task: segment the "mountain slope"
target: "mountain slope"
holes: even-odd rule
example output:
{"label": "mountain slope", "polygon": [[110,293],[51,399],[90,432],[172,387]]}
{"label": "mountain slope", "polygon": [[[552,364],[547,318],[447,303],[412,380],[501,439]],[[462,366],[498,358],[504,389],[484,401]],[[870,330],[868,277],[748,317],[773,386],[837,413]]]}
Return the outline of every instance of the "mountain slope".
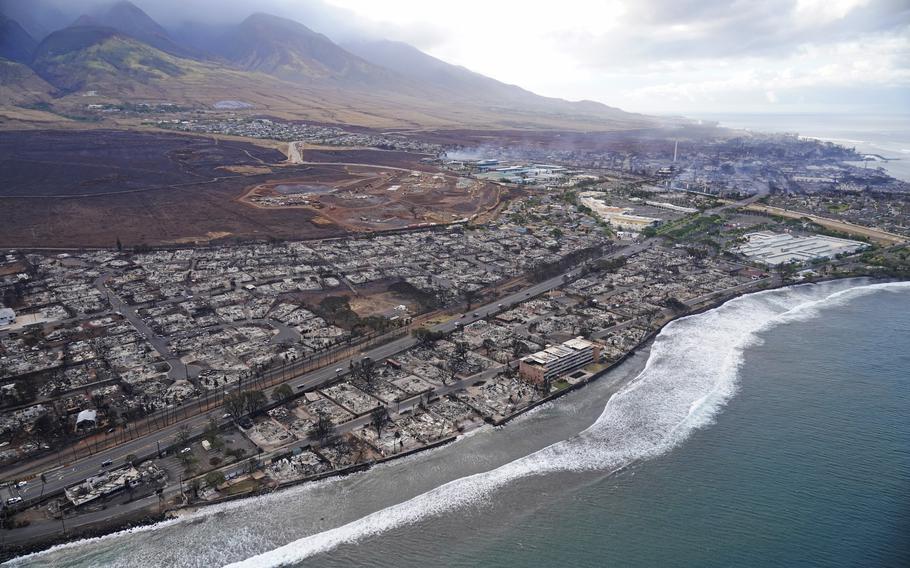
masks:
{"label": "mountain slope", "polygon": [[406,43],[383,40],[346,43],[344,47],[353,53],[370,62],[396,72],[407,78],[436,86],[455,98],[483,102],[490,105],[515,107],[516,109],[598,116],[606,118],[618,118],[627,119],[637,116],[593,101],[580,101],[576,102],[541,96],[517,86],[504,83],[460,66],[453,65],[433,57]]}
{"label": "mountain slope", "polygon": [[130,2],[126,1],[119,1],[103,11],[93,15],[83,15],[72,25],[76,27],[104,27],[111,28],[137,39],[155,48],[172,54],[183,55],[190,55],[189,51],[174,42],[166,30],[142,10]]}
{"label": "mountain slope", "polygon": [[56,5],[44,0],[0,0],[0,12],[8,18],[16,21],[38,42],[54,30],[64,27],[70,23],[74,16],[68,15]]}
{"label": "mountain slope", "polygon": [[331,81],[347,84],[374,84],[378,81],[387,82],[391,74],[387,70],[379,68],[348,52],[334,43],[328,38],[295,21],[270,15],[258,13],[250,16],[239,25],[229,30],[215,46],[216,53],[242,69],[264,72],[284,79],[302,81]]}
{"label": "mountain slope", "polygon": [[[108,102],[165,102],[198,108],[210,108],[220,100],[238,100],[250,104],[258,112],[280,118],[383,128],[484,129],[504,128],[515,129],[614,130],[652,126],[650,119],[594,103],[576,103],[546,98],[435,59],[405,44],[388,43],[364,49],[363,54],[374,62],[353,54],[298,22],[257,13],[238,25],[219,30],[212,27],[202,40],[214,50],[213,58],[205,59],[156,47],[136,36],[168,41],[156,23],[130,4],[122,3],[105,14],[114,14],[106,20],[125,29],[94,25],[73,25],[50,34],[37,46],[31,68],[56,89],[55,108],[83,112],[88,101],[81,95],[94,90],[97,99]],[[95,21],[85,17],[82,23]]]}
{"label": "mountain slope", "polygon": [[463,67],[450,64],[428,55],[407,43],[384,40],[377,41],[363,41],[347,43],[343,45],[347,50],[370,62],[409,77],[440,87],[453,94],[476,96],[493,96],[497,98],[512,96],[533,96],[533,94],[518,87],[500,82],[469,70]]}
{"label": "mountain slope", "polygon": [[0,58],[0,105],[24,105],[48,101],[54,88],[35,74],[30,68],[20,63],[6,59]]}
{"label": "mountain slope", "polygon": [[183,75],[183,69],[164,53],[121,33],[111,28],[94,26],[73,26],[50,34],[37,48],[32,66],[43,78],[63,91],[73,91],[89,88],[102,88],[111,89],[126,83],[148,83],[155,79]]}
{"label": "mountain slope", "polygon": [[26,32],[19,23],[0,14],[0,58],[4,58],[15,62],[26,63],[30,61],[38,42],[31,35]]}

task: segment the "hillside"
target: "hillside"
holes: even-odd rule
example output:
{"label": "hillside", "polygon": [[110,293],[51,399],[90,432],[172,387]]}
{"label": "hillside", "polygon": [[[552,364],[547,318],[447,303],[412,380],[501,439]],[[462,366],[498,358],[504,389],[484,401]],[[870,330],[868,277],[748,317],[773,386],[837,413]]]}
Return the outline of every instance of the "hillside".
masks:
{"label": "hillside", "polygon": [[344,47],[353,53],[372,63],[394,71],[405,77],[444,89],[450,97],[500,106],[551,113],[564,113],[568,115],[591,116],[626,120],[633,119],[635,115],[592,101],[575,102],[541,96],[515,85],[507,84],[459,66],[453,65],[429,55],[406,43],[383,40],[346,43]]}
{"label": "hillside", "polygon": [[30,105],[41,102],[47,102],[50,98],[50,93],[54,91],[53,87],[35,74],[29,67],[11,60],[0,58],[0,105]]}
{"label": "hillside", "polygon": [[445,89],[452,96],[500,100],[508,98],[532,98],[537,96],[517,86],[509,85],[459,66],[450,64],[429,55],[406,43],[383,40],[345,43],[344,48],[372,63],[413,79]]}
{"label": "hillside", "polygon": [[22,63],[26,63],[30,61],[37,45],[37,42],[19,23],[0,14],[0,58],[4,58],[9,60]]}
{"label": "hillside", "polygon": [[124,35],[111,28],[92,26],[73,26],[50,34],[37,48],[32,66],[40,76],[63,91],[70,92],[85,89],[99,89],[119,91],[121,86],[129,86],[136,83],[149,84],[156,80],[182,76],[186,71],[177,59],[139,41]]}
{"label": "hillside", "polygon": [[172,54],[183,55],[189,55],[188,50],[177,45],[171,38],[166,30],[142,10],[130,2],[126,1],[120,1],[95,14],[82,16],[75,22],[74,27],[104,27],[111,28],[141,41],[155,48]]}
{"label": "hillside", "polygon": [[388,70],[375,66],[343,49],[328,38],[295,21],[259,13],[250,16],[237,26],[227,30],[218,41],[210,44],[217,54],[236,66],[245,70],[258,71],[284,79],[298,81],[330,81],[347,85],[361,84],[374,86],[378,83],[387,84],[392,75]]}
{"label": "hillside", "polygon": [[[655,125],[653,120],[592,102],[572,102],[544,97],[438,60],[408,45],[394,42],[362,43],[351,46],[354,54],[298,22],[264,14],[254,14],[235,26],[191,26],[183,29],[204,31],[196,37],[210,52],[203,58],[197,46],[179,47],[162,27],[129,2],[121,2],[99,15],[80,18],[77,24],[51,33],[35,49],[31,67],[57,96],[52,103],[55,109],[69,115],[83,113],[88,103],[168,102],[188,107],[210,109],[221,100],[238,100],[248,104],[258,113],[286,119],[393,129],[524,129],[609,130],[642,128]],[[30,99],[37,86],[17,70],[22,79],[7,87],[7,100]]]}
{"label": "hillside", "polygon": [[73,17],[67,14],[57,5],[47,0],[0,0],[0,14],[19,23],[28,33],[34,39],[39,42],[50,33],[55,30],[64,27],[72,22]]}

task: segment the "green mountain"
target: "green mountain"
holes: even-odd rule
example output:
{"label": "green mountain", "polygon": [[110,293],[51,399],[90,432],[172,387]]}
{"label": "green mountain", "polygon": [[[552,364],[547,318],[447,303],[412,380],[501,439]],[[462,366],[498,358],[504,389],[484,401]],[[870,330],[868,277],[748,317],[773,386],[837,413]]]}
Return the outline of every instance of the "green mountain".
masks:
{"label": "green mountain", "polygon": [[[208,109],[221,100],[239,100],[264,113],[283,118],[387,128],[433,128],[459,129],[521,128],[583,130],[605,130],[653,127],[655,120],[591,102],[571,102],[542,96],[438,60],[408,45],[390,42],[352,44],[351,52],[298,22],[264,14],[254,14],[239,24],[206,35],[204,43],[211,53],[199,57],[197,49],[178,46],[161,26],[129,2],[120,2],[102,14],[78,19],[77,24],[51,33],[35,49],[30,66],[55,94],[54,106],[66,110],[83,110],[88,101],[82,95],[91,92],[101,100],[112,102],[165,102]],[[25,78],[8,87],[9,100]],[[33,84],[24,91],[35,92]]]}
{"label": "green mountain", "polygon": [[149,84],[156,80],[178,77],[186,72],[180,60],[111,28],[92,26],[74,26],[51,33],[37,48],[32,66],[40,76],[64,92],[70,92],[86,89],[106,89],[131,83]]}
{"label": "green mountain", "polygon": [[80,27],[107,27],[139,40],[157,49],[176,55],[191,55],[190,51],[180,46],[172,40],[168,32],[146,13],[129,1],[119,1],[95,15],[84,15],[79,18],[74,25]]}

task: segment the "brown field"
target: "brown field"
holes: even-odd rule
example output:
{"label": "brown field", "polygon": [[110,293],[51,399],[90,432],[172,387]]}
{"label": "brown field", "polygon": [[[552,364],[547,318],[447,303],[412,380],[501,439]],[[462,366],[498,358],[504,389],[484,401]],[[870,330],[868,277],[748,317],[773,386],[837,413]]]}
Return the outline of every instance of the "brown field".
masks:
{"label": "brown field", "polygon": [[429,223],[447,223],[466,218],[495,208],[501,200],[501,187],[491,183],[462,179],[448,174],[381,167],[335,165],[337,175],[305,176],[292,179],[271,180],[252,187],[240,201],[258,209],[301,209],[318,214],[317,224],[331,223],[348,231],[358,232],[397,229],[420,226]]}
{"label": "brown field", "polygon": [[[307,239],[340,236],[347,232],[401,228],[413,223],[451,221],[454,215],[464,217],[496,206],[501,196],[496,185],[456,190],[454,181],[436,189],[393,197],[375,181],[406,174],[393,168],[429,170],[416,154],[363,150],[306,152],[307,164],[289,165],[283,152],[252,143],[148,131],[98,130],[32,130],[0,132],[0,241],[0,248],[68,248],[113,246],[118,238],[127,247],[141,244],[160,245],[233,239]],[[250,205],[243,197],[261,187],[300,183],[368,185],[371,178],[375,186],[358,199],[352,194],[333,196],[335,209],[308,207],[263,207]],[[333,165],[325,162],[381,164],[387,168]]]}

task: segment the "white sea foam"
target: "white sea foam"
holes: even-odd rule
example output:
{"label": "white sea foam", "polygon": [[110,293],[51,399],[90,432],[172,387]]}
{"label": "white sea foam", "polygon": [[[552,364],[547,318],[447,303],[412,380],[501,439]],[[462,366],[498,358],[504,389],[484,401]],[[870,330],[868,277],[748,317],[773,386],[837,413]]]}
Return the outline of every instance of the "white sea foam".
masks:
{"label": "white sea foam", "polygon": [[[909,288],[907,283],[863,285],[854,281],[820,285],[808,285],[758,293],[729,302],[720,308],[673,322],[662,331],[642,372],[610,400],[596,422],[576,436],[489,471],[457,479],[415,497],[333,529],[305,537],[242,562],[238,566],[275,566],[290,563],[402,526],[464,506],[490,501],[496,490],[525,477],[561,471],[615,471],[635,461],[663,454],[686,439],[695,429],[710,424],[723,404],[733,395],[744,349],[761,340],[759,333],[783,322],[814,317],[823,306],[835,305],[878,290]],[[264,511],[337,482],[328,479],[267,496],[201,509],[180,519],[124,533],[67,544],[46,552],[12,561],[13,565],[27,565],[41,557],[52,565],[69,558],[83,565],[137,566],[137,558],[131,554],[122,555],[111,550],[122,542],[146,550],[162,545],[154,540],[158,528],[173,546],[194,548],[200,556],[195,565],[219,565],[273,546],[254,526],[234,526],[230,542],[245,544],[231,547],[200,547],[198,542],[175,542],[174,524],[202,522],[248,506]],[[183,540],[198,538],[191,530]],[[149,534],[136,543],[136,533]]]}
{"label": "white sea foam", "polygon": [[683,441],[696,429],[710,424],[725,402],[734,394],[744,349],[759,340],[758,334],[786,321],[815,317],[822,306],[845,302],[857,296],[883,289],[910,287],[909,283],[887,283],[853,287],[819,297],[819,288],[811,285],[758,293],[731,301],[718,309],[681,319],[668,325],[656,340],[645,368],[632,382],[611,398],[596,422],[575,437],[559,442],[493,470],[454,480],[413,498],[333,529],[306,537],[265,553],[231,565],[237,567],[270,567],[293,563],[347,543],[351,543],[461,507],[486,500],[498,489],[524,477],[559,471],[615,471],[634,461],[651,458],[666,452]]}

